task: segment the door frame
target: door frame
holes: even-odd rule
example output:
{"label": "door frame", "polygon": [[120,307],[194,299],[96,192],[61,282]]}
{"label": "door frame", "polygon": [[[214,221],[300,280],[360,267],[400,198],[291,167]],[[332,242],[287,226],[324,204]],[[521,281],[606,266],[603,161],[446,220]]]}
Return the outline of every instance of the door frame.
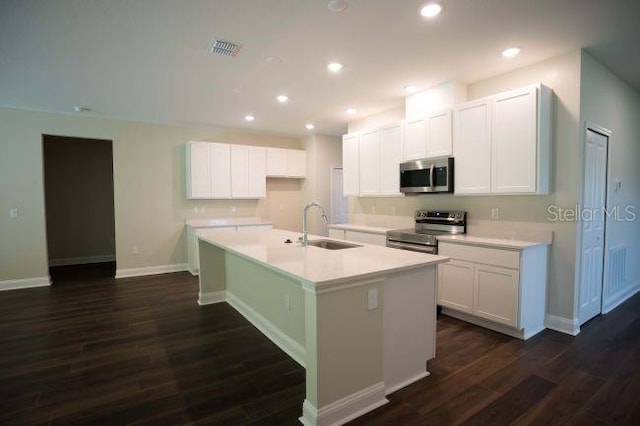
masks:
{"label": "door frame", "polygon": [[[605,193],[605,210],[610,204],[608,186],[611,180],[610,159],[609,153],[613,132],[609,129],[589,121],[585,121],[581,129],[580,160],[580,178],[578,184],[577,205],[582,207],[584,199],[584,192],[586,172],[586,153],[587,133],[591,131],[601,134],[607,138],[606,172]],[[580,299],[582,283],[582,253],[583,249],[582,226],[582,221],[578,220],[576,223],[576,249],[575,274],[574,299],[574,325],[578,332],[581,326],[580,307]],[[600,313],[602,313],[604,298],[604,291],[607,283],[605,282],[608,271],[608,249],[609,245],[607,231],[608,218],[605,214],[603,226],[604,230],[602,260],[603,265],[602,272],[602,286],[600,300]]]}

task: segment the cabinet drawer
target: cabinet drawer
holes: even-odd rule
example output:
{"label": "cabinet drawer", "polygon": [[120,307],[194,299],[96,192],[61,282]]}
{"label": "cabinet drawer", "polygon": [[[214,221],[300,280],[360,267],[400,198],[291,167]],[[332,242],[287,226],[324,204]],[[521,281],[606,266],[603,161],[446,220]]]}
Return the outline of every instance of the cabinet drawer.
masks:
{"label": "cabinet drawer", "polygon": [[444,256],[450,257],[457,260],[462,260],[476,263],[499,266],[514,269],[519,269],[520,252],[511,250],[499,249],[458,244],[454,244],[443,242],[439,242],[438,247],[438,254]]}

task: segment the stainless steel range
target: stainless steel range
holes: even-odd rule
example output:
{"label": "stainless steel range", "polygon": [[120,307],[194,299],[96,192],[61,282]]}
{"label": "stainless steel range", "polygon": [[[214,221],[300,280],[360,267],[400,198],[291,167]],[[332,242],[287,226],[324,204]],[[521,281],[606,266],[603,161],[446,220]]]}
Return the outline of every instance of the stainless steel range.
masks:
{"label": "stainless steel range", "polygon": [[410,229],[404,229],[387,231],[386,236],[386,246],[389,247],[421,252],[432,254],[437,254],[437,237],[441,235],[462,234],[466,233],[466,212],[462,211],[440,211],[418,210],[415,213],[415,227]]}

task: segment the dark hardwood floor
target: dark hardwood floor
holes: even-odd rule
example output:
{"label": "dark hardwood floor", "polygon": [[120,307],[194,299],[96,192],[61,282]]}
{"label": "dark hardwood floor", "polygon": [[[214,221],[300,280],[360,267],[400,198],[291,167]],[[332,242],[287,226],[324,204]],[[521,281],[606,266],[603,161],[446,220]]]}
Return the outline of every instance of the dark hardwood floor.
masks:
{"label": "dark hardwood floor", "polygon": [[[197,306],[197,279],[185,273],[116,280],[94,269],[52,271],[53,287],[0,292],[0,424],[15,425],[186,425],[296,425],[304,397],[304,371],[227,304]],[[432,375],[389,396],[389,404],[354,421],[352,425],[505,424],[638,424],[640,420],[640,294],[613,312],[590,321],[576,338],[547,330],[525,343],[442,315],[438,321],[437,358],[429,364]]]}

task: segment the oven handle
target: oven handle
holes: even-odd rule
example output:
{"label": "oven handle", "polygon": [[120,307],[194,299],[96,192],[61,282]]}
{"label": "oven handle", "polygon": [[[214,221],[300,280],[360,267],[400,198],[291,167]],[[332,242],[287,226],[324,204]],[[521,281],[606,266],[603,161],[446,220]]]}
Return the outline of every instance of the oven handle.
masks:
{"label": "oven handle", "polygon": [[406,250],[419,252],[431,254],[437,254],[437,247],[433,246],[429,246],[413,245],[404,243],[400,243],[391,241],[386,241],[386,247],[392,248],[396,248]]}

